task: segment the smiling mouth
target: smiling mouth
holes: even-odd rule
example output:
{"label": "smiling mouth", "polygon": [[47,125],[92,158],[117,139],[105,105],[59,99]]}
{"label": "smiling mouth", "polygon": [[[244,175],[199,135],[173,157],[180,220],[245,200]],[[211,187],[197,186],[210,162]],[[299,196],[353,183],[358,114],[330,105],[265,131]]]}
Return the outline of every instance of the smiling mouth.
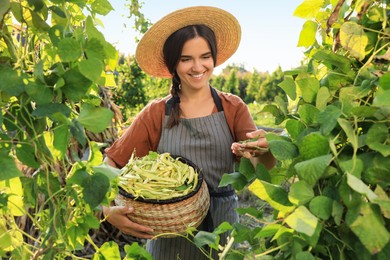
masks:
{"label": "smiling mouth", "polygon": [[200,73],[202,74],[191,74],[191,77],[198,78],[202,78],[200,77],[204,76],[205,73]]}

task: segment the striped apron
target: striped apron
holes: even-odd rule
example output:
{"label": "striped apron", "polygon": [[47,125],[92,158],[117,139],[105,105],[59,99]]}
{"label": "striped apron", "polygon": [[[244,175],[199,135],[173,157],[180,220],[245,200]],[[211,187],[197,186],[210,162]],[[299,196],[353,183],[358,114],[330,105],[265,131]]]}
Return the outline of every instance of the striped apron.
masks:
{"label": "striped apron", "polygon": [[[210,208],[208,216],[205,220],[197,229],[211,231],[216,227],[223,222],[227,221],[232,224],[238,221],[238,215],[234,210],[237,206],[238,200],[233,188],[231,186],[227,187],[217,188],[223,174],[233,172],[234,168],[234,157],[231,151],[231,146],[233,139],[226,121],[221,101],[214,88],[210,87],[211,92],[215,103],[218,109],[218,113],[199,118],[184,119],[180,118],[180,124],[170,129],[164,127],[157,150],[160,153],[167,152],[187,158],[197,165],[202,171],[209,188],[210,196]],[[192,243],[181,237],[163,238],[148,241],[146,247],[155,260],[177,260],[175,259],[188,260],[207,259],[196,246]],[[168,100],[166,110],[165,125],[166,127],[170,111],[170,103]],[[223,246],[227,239],[227,234],[222,234],[220,242]],[[213,252],[213,258],[217,258],[216,252]]]}

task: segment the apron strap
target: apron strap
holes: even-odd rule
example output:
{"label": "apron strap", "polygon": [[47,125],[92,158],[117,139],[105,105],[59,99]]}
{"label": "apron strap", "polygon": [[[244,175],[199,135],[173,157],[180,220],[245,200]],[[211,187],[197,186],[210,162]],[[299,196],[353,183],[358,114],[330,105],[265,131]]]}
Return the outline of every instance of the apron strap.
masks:
{"label": "apron strap", "polygon": [[[218,112],[224,111],[220,97],[219,97],[217,92],[216,89],[211,86],[210,87],[211,95],[212,95],[214,102],[217,108]],[[180,99],[177,97],[172,97],[166,102],[165,115],[168,116],[169,116],[173,106],[175,103],[180,102]]]}

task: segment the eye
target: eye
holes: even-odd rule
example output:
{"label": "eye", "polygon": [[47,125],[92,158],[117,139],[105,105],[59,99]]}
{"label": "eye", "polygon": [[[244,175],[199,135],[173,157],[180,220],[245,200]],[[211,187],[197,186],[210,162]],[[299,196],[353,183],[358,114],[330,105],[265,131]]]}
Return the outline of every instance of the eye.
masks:
{"label": "eye", "polygon": [[210,59],[212,57],[211,54],[208,54],[203,56],[202,55],[203,59]]}
{"label": "eye", "polygon": [[181,57],[180,60],[180,62],[186,62],[190,61],[190,58],[188,57]]}

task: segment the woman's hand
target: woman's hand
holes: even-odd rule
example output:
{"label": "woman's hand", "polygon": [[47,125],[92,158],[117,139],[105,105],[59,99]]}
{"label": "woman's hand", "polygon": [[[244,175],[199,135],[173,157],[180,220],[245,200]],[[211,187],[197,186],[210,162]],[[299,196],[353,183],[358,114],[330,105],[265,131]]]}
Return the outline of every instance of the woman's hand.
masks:
{"label": "woman's hand", "polygon": [[265,130],[261,129],[254,131],[246,134],[248,139],[252,139],[251,140],[243,142],[237,142],[233,143],[231,147],[232,151],[235,155],[247,158],[258,157],[268,152],[269,151],[268,144],[268,143],[265,137],[264,137],[267,133]]}
{"label": "woman's hand", "polygon": [[132,236],[145,239],[150,239],[154,236],[149,233],[154,231],[150,227],[143,226],[131,221],[127,216],[127,214],[131,214],[135,209],[123,206],[115,206],[107,207],[103,206],[103,213],[107,221],[114,226],[126,234],[132,235]]}

